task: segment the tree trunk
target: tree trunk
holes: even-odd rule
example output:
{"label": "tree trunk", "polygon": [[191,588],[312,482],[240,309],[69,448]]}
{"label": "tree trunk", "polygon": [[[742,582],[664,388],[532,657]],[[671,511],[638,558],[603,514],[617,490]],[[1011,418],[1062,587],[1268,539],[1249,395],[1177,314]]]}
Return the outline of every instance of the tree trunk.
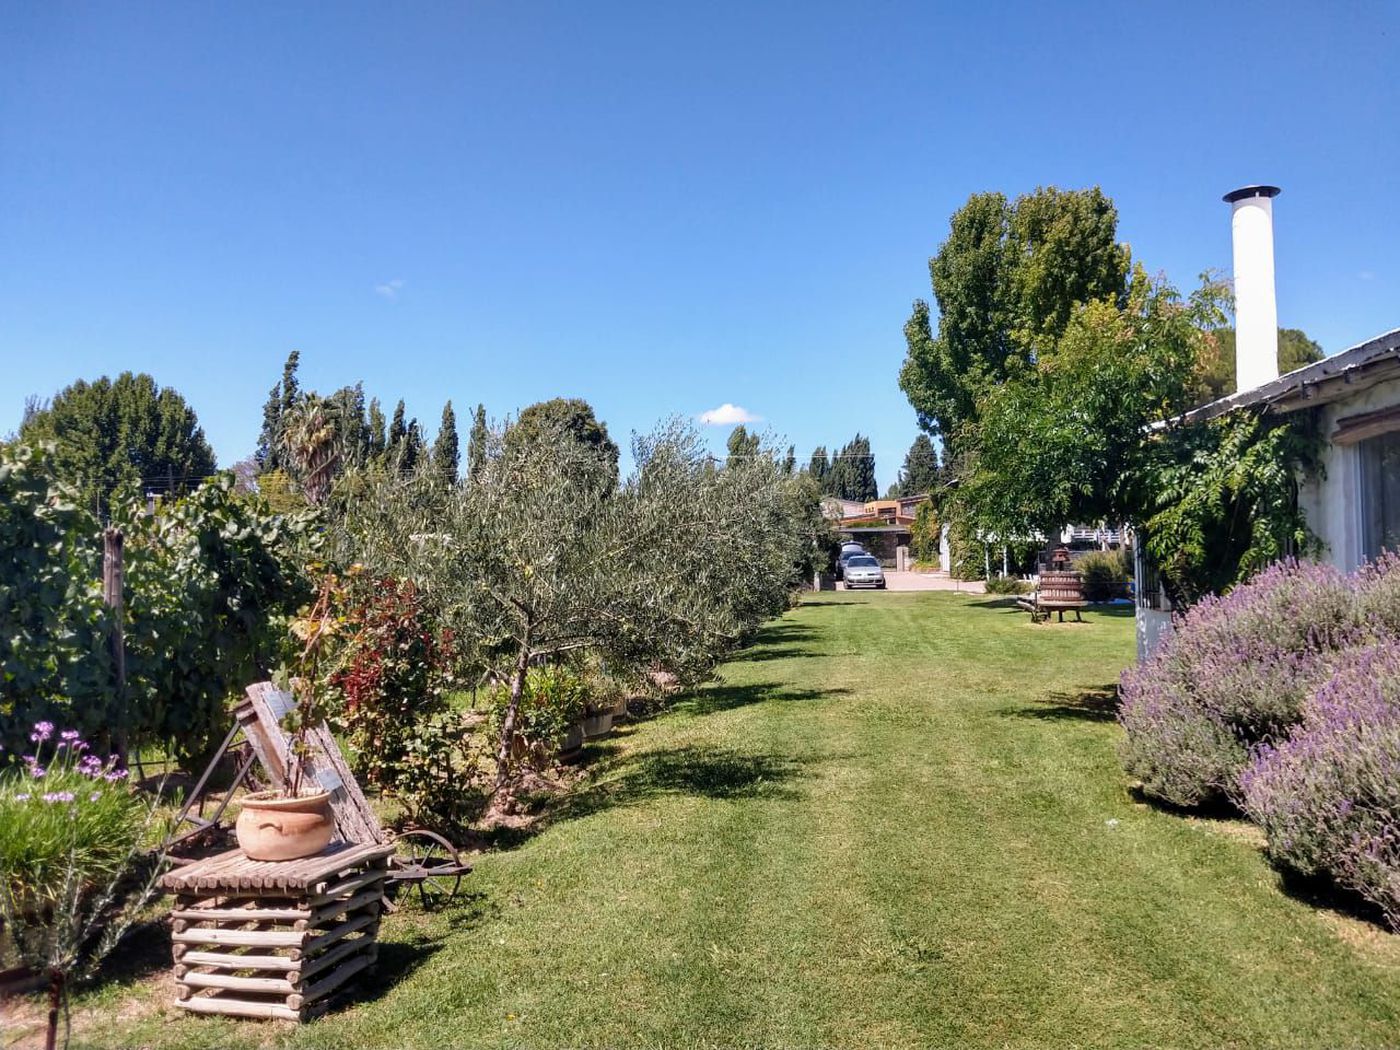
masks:
{"label": "tree trunk", "polygon": [[530,650],[530,637],[528,627],[521,641],[515,668],[510,681],[510,696],[502,727],[497,756],[498,765],[495,792],[498,796],[508,783],[511,750],[519,708],[529,664]]}
{"label": "tree trunk", "polygon": [[62,1005],[63,985],[63,974],[56,970],[51,970],[49,976],[49,1000],[48,1025],[45,1042],[45,1050],[56,1050],[60,1010]]}

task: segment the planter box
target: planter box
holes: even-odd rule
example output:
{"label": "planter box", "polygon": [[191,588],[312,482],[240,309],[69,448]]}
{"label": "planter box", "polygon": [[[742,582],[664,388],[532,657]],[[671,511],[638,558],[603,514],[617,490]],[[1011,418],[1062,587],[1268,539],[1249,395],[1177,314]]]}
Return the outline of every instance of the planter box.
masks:
{"label": "planter box", "polygon": [[612,732],[614,717],[612,711],[587,715],[582,722],[582,729],[584,737],[589,740],[605,737]]}

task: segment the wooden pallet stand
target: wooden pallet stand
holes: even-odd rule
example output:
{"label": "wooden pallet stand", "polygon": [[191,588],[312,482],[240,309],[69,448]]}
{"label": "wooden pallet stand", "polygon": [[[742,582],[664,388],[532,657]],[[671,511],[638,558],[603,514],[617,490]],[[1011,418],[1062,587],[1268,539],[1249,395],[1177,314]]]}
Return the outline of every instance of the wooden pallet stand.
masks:
{"label": "wooden pallet stand", "polygon": [[193,1012],[252,1018],[305,1021],[324,1011],[335,993],[376,963],[378,930],[392,845],[337,843],[315,857],[283,862],[252,861],[237,849],[177,869],[162,877],[162,887],[176,896],[172,932],[177,1005]]}

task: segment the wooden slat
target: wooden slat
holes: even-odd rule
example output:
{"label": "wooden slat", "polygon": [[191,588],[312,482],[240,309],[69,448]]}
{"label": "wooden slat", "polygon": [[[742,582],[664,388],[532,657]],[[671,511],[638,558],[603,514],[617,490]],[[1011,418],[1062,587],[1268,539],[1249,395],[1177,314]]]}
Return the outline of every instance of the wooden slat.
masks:
{"label": "wooden slat", "polygon": [[309,978],[332,966],[344,958],[358,951],[365,950],[377,951],[377,943],[373,937],[366,936],[345,940],[315,958],[305,960],[300,964],[300,968],[292,973],[291,978],[294,983],[303,984]]}
{"label": "wooden slat", "polygon": [[172,934],[172,941],[178,944],[213,944],[223,946],[269,947],[301,947],[307,939],[307,933],[302,931],[205,929],[201,928]]}
{"label": "wooden slat", "polygon": [[375,953],[366,952],[347,961],[333,970],[322,979],[309,987],[301,994],[299,1002],[295,995],[289,997],[288,1004],[301,1005],[320,1001],[338,988],[356,974],[376,961]]}
{"label": "wooden slat", "polygon": [[348,934],[377,925],[380,916],[375,915],[362,915],[345,921],[327,932],[306,941],[302,947],[303,955],[308,956],[313,954],[317,951],[334,944]]}
{"label": "wooden slat", "polygon": [[313,915],[312,910],[299,908],[195,908],[174,910],[171,914],[172,919],[193,922],[244,922],[252,920],[271,921],[293,921],[301,919],[310,919]]}
{"label": "wooden slat", "polygon": [[316,911],[309,920],[309,926],[319,926],[340,915],[353,912],[367,905],[380,905],[383,899],[383,888],[377,885],[346,900],[329,903]]}
{"label": "wooden slat", "polygon": [[248,858],[239,850],[233,850],[166,874],[162,879],[163,888],[179,893],[212,896],[219,892],[227,894],[249,891],[246,895],[295,897],[311,887],[358,867],[382,864],[393,851],[393,845],[375,843],[363,844],[337,843],[316,856],[289,861],[255,861]]}
{"label": "wooden slat", "polygon": [[383,882],[386,877],[386,871],[379,869],[375,869],[350,877],[326,888],[323,892],[312,895],[307,902],[314,908],[324,905],[348,893],[352,893],[364,887],[377,883]]}
{"label": "wooden slat", "polygon": [[303,1018],[301,1012],[281,1004],[243,1001],[220,997],[207,997],[201,996],[177,1002],[177,1006],[197,1013],[216,1014],[264,1019],[277,1019],[299,1021]]}
{"label": "wooden slat", "polygon": [[215,973],[189,972],[179,979],[180,983],[191,988],[213,988],[236,991],[252,992],[262,994],[276,994],[289,995],[296,991],[290,981],[284,978],[244,977]]}
{"label": "wooden slat", "polygon": [[263,955],[207,952],[203,951],[185,951],[178,961],[184,966],[215,966],[230,969],[283,970],[290,971],[298,969],[301,963],[288,957],[277,955]]}
{"label": "wooden slat", "polygon": [[[313,778],[331,791],[331,806],[339,835],[345,841],[363,843],[383,843],[387,837],[359,787],[329,729],[323,725],[310,730],[306,737],[312,753],[306,764]],[[281,727],[279,713],[287,709],[293,699],[268,681],[248,686],[246,695],[256,716],[258,741],[253,744],[264,766],[273,776],[274,784],[284,780],[288,737]]]}

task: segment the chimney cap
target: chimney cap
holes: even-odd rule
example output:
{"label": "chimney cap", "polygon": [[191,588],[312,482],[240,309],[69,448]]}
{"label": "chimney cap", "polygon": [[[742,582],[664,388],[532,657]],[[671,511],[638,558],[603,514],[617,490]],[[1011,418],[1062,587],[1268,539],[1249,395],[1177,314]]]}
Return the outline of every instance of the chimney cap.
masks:
{"label": "chimney cap", "polygon": [[1250,198],[1259,197],[1271,198],[1280,194],[1281,190],[1278,186],[1264,185],[1250,185],[1232,191],[1224,195],[1222,199],[1224,202],[1231,203]]}

